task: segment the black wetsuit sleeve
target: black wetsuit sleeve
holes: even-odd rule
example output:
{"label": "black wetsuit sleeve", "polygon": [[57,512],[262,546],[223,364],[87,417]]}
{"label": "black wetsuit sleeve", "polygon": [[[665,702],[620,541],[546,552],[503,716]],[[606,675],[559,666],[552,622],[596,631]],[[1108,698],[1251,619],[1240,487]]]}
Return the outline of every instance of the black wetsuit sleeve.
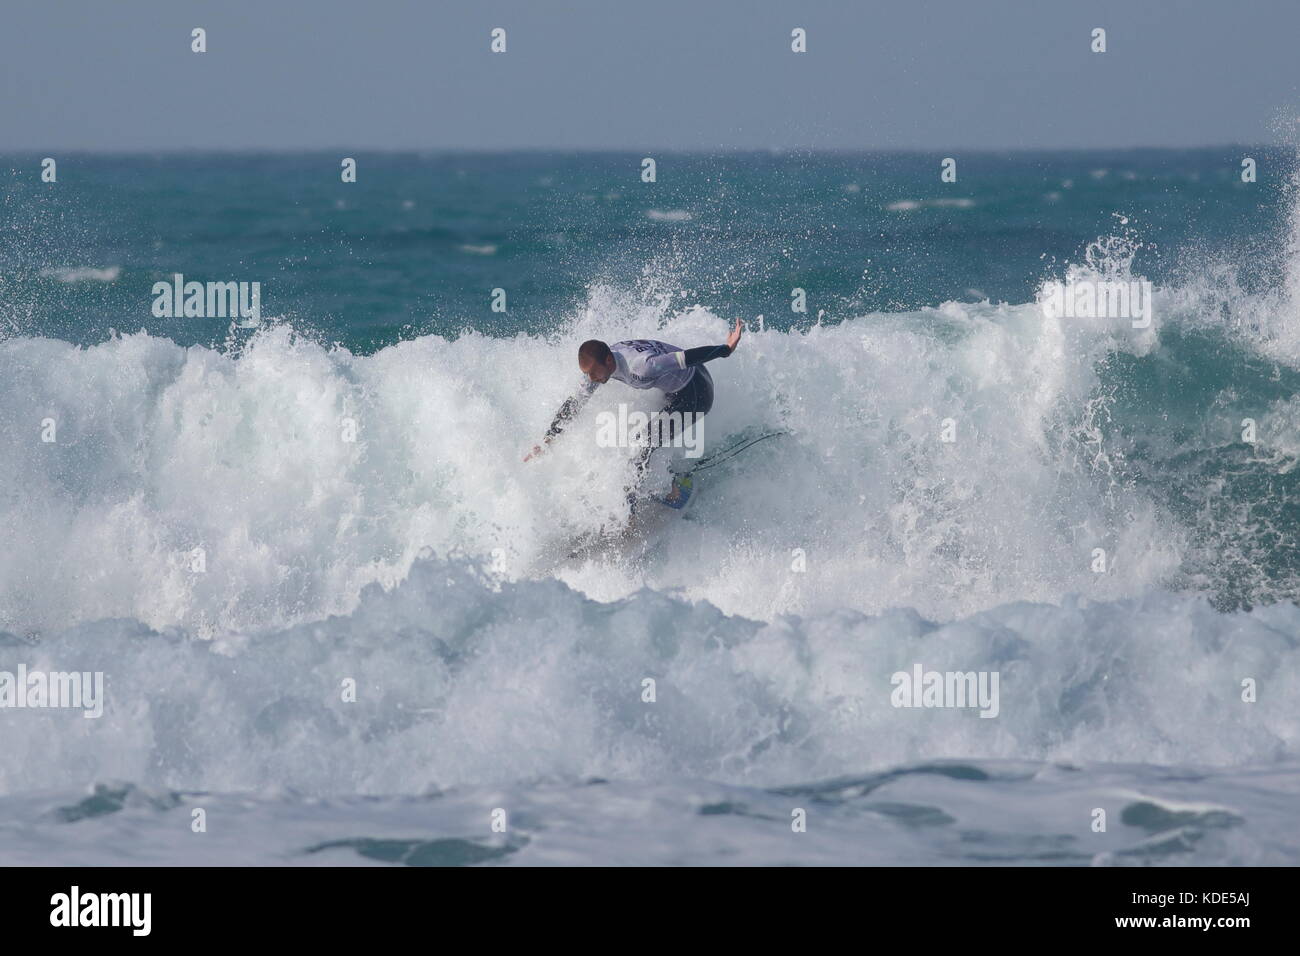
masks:
{"label": "black wetsuit sleeve", "polygon": [[558,411],[545,436],[548,441],[559,435],[571,419],[576,416],[590,397],[594,390],[594,384],[588,383],[577,393],[567,398]]}
{"label": "black wetsuit sleeve", "polygon": [[701,365],[716,358],[727,357],[733,352],[726,344],[712,346],[704,346],[684,350],[684,367]]}

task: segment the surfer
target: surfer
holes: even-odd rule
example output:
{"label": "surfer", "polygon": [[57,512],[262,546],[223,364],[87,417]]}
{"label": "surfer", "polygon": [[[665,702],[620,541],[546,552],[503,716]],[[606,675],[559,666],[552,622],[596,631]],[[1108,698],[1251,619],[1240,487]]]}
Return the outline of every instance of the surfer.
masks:
{"label": "surfer", "polygon": [[[743,322],[738,319],[725,344],[684,349],[656,340],[644,339],[621,341],[610,345],[598,340],[588,340],[578,348],[578,366],[587,378],[578,392],[565,401],[557,413],[541,444],[534,446],[523,461],[537,457],[578,413],[599,385],[613,379],[637,389],[657,388],[666,393],[666,403],[662,411],[667,418],[669,441],[676,437],[676,424],[696,421],[710,410],[713,402],[713,381],[703,364],[714,359],[730,356],[739,342],[743,329]],[[638,474],[643,474],[654,446],[644,448],[638,463]],[[681,413],[679,419],[671,413]]]}

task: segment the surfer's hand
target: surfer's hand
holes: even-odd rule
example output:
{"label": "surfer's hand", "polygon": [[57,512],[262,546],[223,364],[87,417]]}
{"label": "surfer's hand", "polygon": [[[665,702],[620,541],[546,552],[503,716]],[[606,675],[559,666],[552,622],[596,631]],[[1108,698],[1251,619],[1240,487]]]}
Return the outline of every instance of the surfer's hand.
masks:
{"label": "surfer's hand", "polygon": [[532,459],[541,455],[543,451],[543,447],[540,445],[535,445],[532,449],[523,459],[524,463]]}
{"label": "surfer's hand", "polygon": [[734,352],[734,350],[739,342],[743,331],[743,324],[742,320],[737,318],[735,327],[728,337],[726,343],[730,351]]}

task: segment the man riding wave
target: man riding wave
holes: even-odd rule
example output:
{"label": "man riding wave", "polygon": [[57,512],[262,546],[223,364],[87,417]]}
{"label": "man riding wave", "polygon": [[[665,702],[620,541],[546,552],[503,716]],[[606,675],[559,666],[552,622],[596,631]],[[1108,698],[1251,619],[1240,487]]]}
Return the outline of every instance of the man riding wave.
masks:
{"label": "man riding wave", "polygon": [[[659,389],[665,393],[666,401],[662,411],[668,418],[668,436],[670,440],[676,437],[677,420],[673,413],[679,413],[681,423],[696,421],[711,409],[713,401],[713,379],[703,364],[718,358],[730,356],[739,342],[743,329],[743,322],[738,319],[725,344],[685,349],[656,340],[642,339],[621,341],[610,345],[598,340],[587,340],[578,349],[579,368],[587,378],[579,391],[562,404],[543,440],[543,444],[548,444],[560,435],[569,422],[577,415],[598,386],[612,379],[638,389]],[[642,454],[638,463],[639,474],[643,474],[654,447],[650,445]],[[544,452],[543,445],[535,445],[523,461],[528,461]]]}

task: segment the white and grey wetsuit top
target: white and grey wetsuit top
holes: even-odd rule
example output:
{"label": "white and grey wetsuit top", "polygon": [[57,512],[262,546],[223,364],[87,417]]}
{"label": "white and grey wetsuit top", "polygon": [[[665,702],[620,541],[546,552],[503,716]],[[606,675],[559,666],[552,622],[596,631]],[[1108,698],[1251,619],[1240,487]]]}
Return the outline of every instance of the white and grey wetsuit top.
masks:
{"label": "white and grey wetsuit top", "polygon": [[[609,346],[616,366],[610,377],[637,389],[657,388],[670,395],[679,392],[690,384],[696,372],[696,367],[714,359],[730,355],[731,350],[725,345],[698,347],[687,350],[656,340],[639,339],[621,341]],[[597,383],[588,379],[583,384],[579,392],[566,401],[557,413],[547,434],[548,439],[558,435],[566,422],[572,418],[597,388]]]}
{"label": "white and grey wetsuit top", "polygon": [[[695,374],[695,368],[686,366],[686,354],[683,349],[657,340],[638,339],[618,342],[608,346],[615,359],[616,368],[611,374],[611,378],[637,389],[657,388],[667,393],[675,393],[686,387]],[[597,386],[594,382],[587,382],[585,390],[590,392]]]}

